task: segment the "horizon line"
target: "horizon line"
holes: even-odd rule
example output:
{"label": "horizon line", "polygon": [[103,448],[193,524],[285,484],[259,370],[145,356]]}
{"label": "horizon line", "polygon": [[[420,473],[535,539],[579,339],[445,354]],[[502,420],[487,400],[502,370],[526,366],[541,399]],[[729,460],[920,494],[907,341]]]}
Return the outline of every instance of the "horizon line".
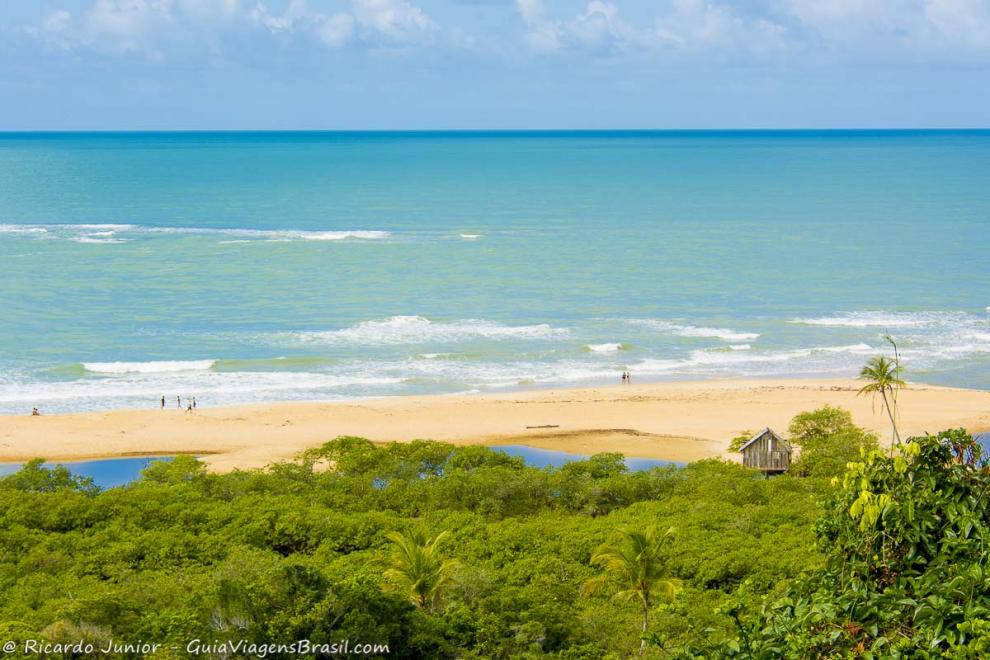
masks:
{"label": "horizon line", "polygon": [[267,129],[245,128],[241,129],[221,128],[152,128],[130,129],[0,129],[0,135],[45,134],[95,134],[242,133],[277,133],[392,134],[461,133],[465,134],[530,133],[715,133],[767,133],[832,132],[836,133],[879,132],[893,133],[914,132],[990,132],[990,127],[918,127],[785,127],[765,128],[742,127],[708,128],[277,128]]}

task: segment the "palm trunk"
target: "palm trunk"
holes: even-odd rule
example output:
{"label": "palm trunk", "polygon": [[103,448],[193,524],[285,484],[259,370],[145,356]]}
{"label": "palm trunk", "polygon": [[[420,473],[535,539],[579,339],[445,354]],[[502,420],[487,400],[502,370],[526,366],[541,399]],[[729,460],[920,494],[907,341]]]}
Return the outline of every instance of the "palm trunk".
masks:
{"label": "palm trunk", "polygon": [[644,603],[643,610],[642,635],[639,653],[640,657],[644,654],[646,645],[646,635],[648,630],[649,618],[649,607]]}
{"label": "palm trunk", "polygon": [[893,411],[889,403],[886,391],[882,390],[881,392],[885,407],[888,413],[892,426],[892,433],[894,444],[900,445],[900,440],[896,425]]}

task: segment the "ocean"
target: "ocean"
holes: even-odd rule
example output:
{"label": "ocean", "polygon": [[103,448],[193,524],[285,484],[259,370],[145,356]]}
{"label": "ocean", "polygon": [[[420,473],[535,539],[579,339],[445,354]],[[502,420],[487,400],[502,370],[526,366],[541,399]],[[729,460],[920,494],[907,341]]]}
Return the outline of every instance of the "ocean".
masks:
{"label": "ocean", "polygon": [[867,359],[886,350],[882,337],[888,331],[899,342],[908,380],[990,389],[990,134],[982,131],[693,132],[0,134],[0,413],[57,412],[157,406],[161,397],[196,396],[199,406],[268,401],[347,399],[383,395],[476,392],[613,383],[628,369],[634,382],[730,377],[853,376]]}

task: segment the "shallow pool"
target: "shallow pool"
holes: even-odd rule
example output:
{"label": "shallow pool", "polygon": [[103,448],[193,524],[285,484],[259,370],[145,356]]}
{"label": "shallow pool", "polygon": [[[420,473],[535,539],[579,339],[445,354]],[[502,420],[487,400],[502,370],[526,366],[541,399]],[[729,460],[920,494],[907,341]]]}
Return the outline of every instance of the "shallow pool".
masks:
{"label": "shallow pool", "polygon": [[[535,467],[560,467],[567,463],[578,461],[587,460],[590,456],[554,450],[535,448],[523,445],[493,445],[491,449],[500,451],[513,456],[521,457],[527,465]],[[644,471],[652,468],[672,465],[681,466],[685,463],[644,458],[634,458],[628,457],[624,460],[628,468],[633,471]]]}
{"label": "shallow pool", "polygon": [[[142,470],[155,461],[170,461],[173,457],[131,457],[127,458],[106,459],[72,462],[48,462],[43,465],[50,468],[60,464],[66,466],[73,475],[92,478],[95,484],[102,489],[112,488],[130,483],[138,479]],[[0,476],[8,475],[18,471],[23,463],[2,463],[0,467]]]}

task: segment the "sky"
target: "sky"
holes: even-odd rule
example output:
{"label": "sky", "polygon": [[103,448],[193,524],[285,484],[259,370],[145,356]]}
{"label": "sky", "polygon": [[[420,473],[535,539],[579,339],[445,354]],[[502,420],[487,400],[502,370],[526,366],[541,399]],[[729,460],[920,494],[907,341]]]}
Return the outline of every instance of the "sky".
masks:
{"label": "sky", "polygon": [[443,129],[990,127],[990,0],[355,0],[0,0],[0,130]]}

